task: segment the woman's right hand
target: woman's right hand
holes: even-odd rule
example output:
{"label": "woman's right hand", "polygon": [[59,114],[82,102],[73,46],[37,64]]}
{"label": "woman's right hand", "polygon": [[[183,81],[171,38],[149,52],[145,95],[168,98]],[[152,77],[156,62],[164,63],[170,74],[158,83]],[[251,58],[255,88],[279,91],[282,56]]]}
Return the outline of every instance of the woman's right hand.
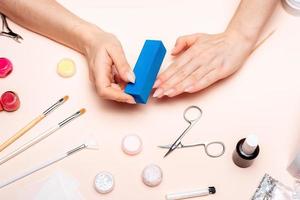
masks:
{"label": "woman's right hand", "polygon": [[89,67],[89,76],[91,81],[95,84],[96,90],[99,96],[104,99],[127,103],[132,104],[136,103],[133,97],[125,93],[124,90],[125,85],[129,82],[135,83],[135,77],[133,72],[126,59],[122,46],[118,39],[113,35],[109,33],[103,31],[99,29],[92,31],[92,33],[85,47],[85,55],[87,59]]}

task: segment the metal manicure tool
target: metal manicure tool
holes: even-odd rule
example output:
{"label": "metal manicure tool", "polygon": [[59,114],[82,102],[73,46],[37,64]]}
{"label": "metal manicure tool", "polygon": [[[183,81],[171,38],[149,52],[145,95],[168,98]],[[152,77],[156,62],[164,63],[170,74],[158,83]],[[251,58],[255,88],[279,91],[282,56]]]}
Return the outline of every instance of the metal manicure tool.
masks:
{"label": "metal manicure tool", "polygon": [[[188,106],[190,107],[186,108],[183,114],[184,120],[190,124],[175,141],[174,143],[168,145],[164,145],[158,146],[160,148],[169,149],[167,153],[163,156],[165,157],[167,156],[176,149],[193,147],[202,146],[204,147],[205,151],[205,152],[209,157],[216,158],[222,156],[225,152],[225,145],[223,142],[217,141],[210,142],[206,142],[191,144],[186,145],[182,144],[182,140],[184,137],[199,120],[201,117],[203,112],[202,111],[198,106]],[[192,111],[194,109],[197,113],[196,117],[189,117],[188,113]],[[213,150],[217,147],[217,151]]]}
{"label": "metal manicure tool", "polygon": [[20,35],[16,33],[11,30],[6,19],[6,16],[1,13],[0,14],[2,21],[2,31],[0,32],[0,36],[3,36],[11,38],[17,42],[20,43],[23,39]]}

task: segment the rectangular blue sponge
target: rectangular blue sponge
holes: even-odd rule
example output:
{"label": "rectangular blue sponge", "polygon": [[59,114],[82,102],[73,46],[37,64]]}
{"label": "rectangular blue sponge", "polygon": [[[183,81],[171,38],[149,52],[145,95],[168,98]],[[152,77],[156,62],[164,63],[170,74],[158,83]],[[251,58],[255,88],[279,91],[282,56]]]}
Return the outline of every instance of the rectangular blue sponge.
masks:
{"label": "rectangular blue sponge", "polygon": [[136,103],[146,104],[157,76],[166,53],[166,50],[162,42],[157,40],[146,40],[144,44],[143,48],[141,52],[134,68],[135,77],[136,77],[135,83],[128,83],[125,89],[125,93],[126,93],[134,97]]}

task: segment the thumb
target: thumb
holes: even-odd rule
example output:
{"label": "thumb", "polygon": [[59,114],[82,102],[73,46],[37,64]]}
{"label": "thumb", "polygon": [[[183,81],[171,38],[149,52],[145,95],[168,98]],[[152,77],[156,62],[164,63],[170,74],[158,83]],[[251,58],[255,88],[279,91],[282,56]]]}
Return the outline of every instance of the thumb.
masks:
{"label": "thumb", "polygon": [[123,50],[122,47],[118,47],[114,49],[113,48],[110,54],[110,56],[112,59],[116,67],[116,69],[120,77],[123,81],[128,82],[134,83],[135,81],[135,76],[132,70],[127,61]]}
{"label": "thumb", "polygon": [[194,33],[193,35],[182,36],[177,39],[174,47],[171,53],[172,55],[176,55],[180,53],[184,50],[191,46],[196,40],[197,38]]}

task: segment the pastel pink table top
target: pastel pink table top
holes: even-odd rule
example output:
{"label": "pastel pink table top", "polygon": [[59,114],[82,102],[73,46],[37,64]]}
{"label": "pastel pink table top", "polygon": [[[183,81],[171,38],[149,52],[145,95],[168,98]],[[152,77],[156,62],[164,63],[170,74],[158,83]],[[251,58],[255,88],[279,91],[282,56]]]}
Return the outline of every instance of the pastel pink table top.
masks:
{"label": "pastel pink table top", "polygon": [[[299,58],[300,46],[300,18],[289,15],[279,6],[263,35],[275,29],[275,33],[259,48],[251,56],[240,71],[230,78],[198,94],[182,96],[178,98],[159,101],[152,100],[146,105],[132,106],[102,101],[97,96],[88,78],[87,64],[83,56],[65,47],[22,28],[10,22],[12,28],[24,38],[21,44],[4,37],[0,38],[0,57],[7,57],[13,62],[14,70],[6,79],[0,79],[0,93],[10,90],[17,92],[21,101],[21,109],[12,113],[0,112],[0,142],[4,141],[59,98],[69,94],[70,100],[53,113],[24,136],[0,154],[1,157],[69,115],[83,107],[87,109],[87,113],[75,121],[15,158],[0,166],[0,180],[4,180],[54,156],[80,143],[89,134],[94,134],[100,146],[99,151],[83,151],[0,190],[0,199],[19,199],[23,189],[60,170],[80,181],[80,191],[87,200],[100,199],[114,200],[118,199],[143,200],[163,199],[166,193],[206,187],[212,185],[216,187],[218,193],[202,199],[230,200],[235,199],[243,200],[251,197],[265,172],[290,186],[294,181],[285,169],[295,149],[300,146],[300,62]],[[216,33],[224,30],[239,2],[235,0],[200,1],[194,0],[184,1],[142,1],[138,0],[122,1],[63,1],[61,3],[78,15],[117,35],[124,47],[129,62],[134,65],[145,39],[160,39],[164,41],[166,48],[170,50],[178,36],[198,32]],[[157,145],[167,144],[173,141],[187,125],[181,115],[188,105],[197,105],[203,109],[204,113],[202,118],[185,139],[187,143],[218,140],[224,142],[226,146],[225,156],[215,159],[209,158],[204,153],[203,149],[197,148],[178,150],[165,159],[163,157],[165,151],[157,148]],[[233,163],[231,157],[237,141],[251,133],[258,134],[261,151],[260,155],[252,167],[245,169],[238,168]],[[161,185],[155,188],[149,188],[142,183],[141,178],[142,168],[151,163],[159,164],[164,173],[164,179]],[[99,171],[108,171],[114,174],[116,183],[114,191],[106,195],[99,195],[93,187],[93,179]],[[143,142],[143,151],[136,156],[131,157],[123,153],[121,146],[122,137],[128,134],[138,134]],[[72,78],[64,79],[56,74],[56,63],[64,57],[73,59],[77,66],[77,74]],[[169,54],[163,65],[163,69],[171,62]]]}

